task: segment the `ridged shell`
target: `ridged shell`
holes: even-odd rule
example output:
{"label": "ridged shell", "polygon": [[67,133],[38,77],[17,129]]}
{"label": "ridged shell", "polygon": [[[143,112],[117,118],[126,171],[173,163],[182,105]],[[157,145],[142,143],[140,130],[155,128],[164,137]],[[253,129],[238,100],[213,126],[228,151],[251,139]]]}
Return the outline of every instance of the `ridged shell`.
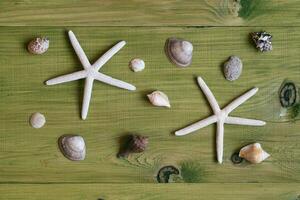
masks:
{"label": "ridged shell", "polygon": [[65,157],[71,160],[76,161],[83,160],[85,159],[86,151],[85,141],[84,141],[83,137],[76,135],[65,135],[67,136],[62,136],[59,140],[59,146],[61,151]]}
{"label": "ridged shell", "polygon": [[148,143],[148,137],[139,135],[130,135],[130,137],[125,147],[123,148],[122,148],[118,154],[118,157],[127,157],[129,154],[134,153],[140,153],[146,150]]}
{"label": "ridged shell", "polygon": [[193,47],[192,43],[188,41],[181,39],[173,38],[169,38],[168,40],[167,38],[165,49],[167,55],[171,62],[181,67],[186,67],[190,65],[192,61]]}
{"label": "ridged shell", "polygon": [[240,150],[239,155],[240,157],[245,159],[252,163],[256,164],[260,163],[269,157],[271,155],[264,151],[259,143],[253,143],[255,144],[251,144],[244,147]]}
{"label": "ridged shell", "polygon": [[34,113],[33,113],[30,118],[30,123],[33,128],[38,128],[36,129],[43,127],[45,125],[46,121],[45,116],[42,114],[38,112]]}
{"label": "ridged shell", "polygon": [[42,54],[46,52],[48,50],[49,46],[49,40],[45,37],[39,37],[37,38],[36,38],[30,41],[27,48],[28,48],[28,51],[33,54]]}

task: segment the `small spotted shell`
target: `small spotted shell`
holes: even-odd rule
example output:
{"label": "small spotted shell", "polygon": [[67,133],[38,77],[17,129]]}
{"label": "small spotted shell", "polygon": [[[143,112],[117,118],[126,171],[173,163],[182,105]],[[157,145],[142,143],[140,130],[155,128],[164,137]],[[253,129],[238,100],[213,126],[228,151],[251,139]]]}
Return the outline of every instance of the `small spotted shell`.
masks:
{"label": "small spotted shell", "polygon": [[240,150],[239,155],[240,157],[245,159],[252,163],[256,164],[260,163],[269,157],[270,157],[270,154],[269,154],[262,149],[261,144],[257,143],[253,143],[255,144],[251,144],[244,147]]}
{"label": "small spotted shell", "polygon": [[38,37],[30,41],[27,48],[30,53],[35,54],[42,54],[46,52],[48,50],[49,46],[49,40],[45,37]]}
{"label": "small spotted shell", "polygon": [[156,91],[152,92],[153,93],[147,95],[148,98],[151,103],[155,106],[163,107],[167,107],[170,108],[171,106],[167,95],[164,93],[160,91]]}
{"label": "small spotted shell", "polygon": [[71,160],[76,161],[83,160],[85,159],[86,151],[86,146],[83,137],[76,135],[64,135],[66,136],[62,136],[59,140],[59,146],[61,151],[65,157]]}
{"label": "small spotted shell", "polygon": [[171,62],[172,62],[178,66],[181,67],[186,67],[190,65],[192,61],[193,47],[192,43],[188,41],[181,39],[173,38],[169,38],[168,40],[167,38],[165,50],[167,55]]}
{"label": "small spotted shell", "polygon": [[30,123],[33,128],[38,128],[36,129],[43,127],[45,125],[46,121],[45,116],[42,114],[38,112],[34,113],[33,113],[30,118]]}
{"label": "small spotted shell", "polygon": [[144,70],[145,66],[145,62],[141,59],[137,58],[133,59],[130,61],[130,68],[133,70],[131,71],[138,72]]}
{"label": "small spotted shell", "polygon": [[237,80],[240,76],[242,72],[242,66],[243,68],[242,62],[240,58],[236,56],[230,56],[230,57],[227,62],[224,63],[224,75],[227,80],[232,81]]}

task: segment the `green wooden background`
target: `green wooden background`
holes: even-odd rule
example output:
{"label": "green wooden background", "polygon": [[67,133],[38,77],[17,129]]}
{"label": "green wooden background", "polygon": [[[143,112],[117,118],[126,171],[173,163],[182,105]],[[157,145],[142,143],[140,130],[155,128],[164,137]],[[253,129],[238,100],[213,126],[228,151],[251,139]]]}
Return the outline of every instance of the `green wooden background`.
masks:
{"label": "green wooden background", "polygon": [[[279,117],[282,111],[278,98],[278,91],[284,80],[290,80],[300,86],[300,0],[294,0],[218,0],[155,0],[151,1],[137,0],[86,1],[82,0],[47,1],[33,0],[1,0],[0,5],[0,151],[0,199],[103,199],[107,200],[140,199],[273,199],[300,200],[300,117]],[[125,40],[128,44],[100,70],[104,73],[131,83],[137,87],[137,91],[130,92],[95,82],[87,121],[80,120],[83,80],[54,86],[44,86],[44,81],[55,76],[78,70],[82,68],[68,40],[67,30],[73,30],[87,55],[92,62],[119,40]],[[211,114],[210,107],[196,83],[196,76],[202,76],[222,106],[254,86],[261,88],[258,93],[235,111],[233,115],[266,120],[267,126],[255,127],[225,125],[224,162],[221,166],[215,161],[214,150],[215,129],[213,125],[185,137],[174,137],[174,131]],[[191,41],[194,46],[193,63],[189,68],[181,69],[171,64],[166,57],[164,51],[165,40],[172,36],[184,38]],[[64,134],[80,134],[86,139],[87,157],[83,162],[68,161],[58,150],[57,139]],[[260,142],[271,157],[262,164],[252,165],[245,162],[238,165],[232,164],[230,157],[237,149],[251,142]],[[149,149],[143,153],[133,155],[126,159],[116,159],[121,137],[129,133],[138,133],[149,137]],[[237,55],[243,60],[244,70],[240,79],[234,82],[225,81],[221,69],[222,63],[231,55]],[[249,39],[249,32],[265,30],[274,35],[272,52],[261,53],[256,50]],[[50,38],[50,48],[46,54],[39,56],[30,55],[25,48],[31,38],[40,35]],[[178,183],[158,184],[156,178],[158,170],[165,165],[173,165],[181,169],[181,176],[174,180]],[[162,90],[170,97],[172,109],[152,107],[144,95],[154,90]],[[28,122],[29,116],[36,111],[46,114],[47,124],[41,129],[32,129]],[[128,67],[129,60],[136,57],[144,59],[147,68],[142,72],[133,74]]]}

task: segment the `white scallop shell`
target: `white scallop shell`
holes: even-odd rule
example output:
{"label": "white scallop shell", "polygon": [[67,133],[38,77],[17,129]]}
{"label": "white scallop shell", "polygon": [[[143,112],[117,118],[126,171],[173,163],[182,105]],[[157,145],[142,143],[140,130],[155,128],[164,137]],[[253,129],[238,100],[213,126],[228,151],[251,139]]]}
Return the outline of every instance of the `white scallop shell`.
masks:
{"label": "white scallop shell", "polygon": [[144,70],[145,66],[145,62],[141,59],[137,58],[133,59],[130,61],[130,67],[134,72],[138,72]]}
{"label": "white scallop shell", "polygon": [[59,145],[62,152],[65,157],[71,160],[76,161],[83,160],[85,159],[86,151],[86,146],[83,137],[76,135],[65,135],[67,136],[62,136],[59,140]]}
{"label": "white scallop shell", "polygon": [[33,113],[30,118],[30,123],[33,128],[38,128],[36,129],[43,127],[45,125],[46,121],[45,116],[42,114],[38,112],[34,113]]}
{"label": "white scallop shell", "polygon": [[255,144],[251,144],[244,147],[240,150],[239,155],[240,157],[245,159],[252,163],[256,164],[260,163],[269,157],[271,155],[264,151],[259,143],[253,143]]}
{"label": "white scallop shell", "polygon": [[156,91],[152,92],[153,93],[147,95],[148,98],[151,103],[156,106],[166,107],[170,108],[171,107],[170,104],[168,97],[166,94],[160,91]]}
{"label": "white scallop shell", "polygon": [[27,48],[30,53],[35,54],[42,54],[44,53],[48,50],[49,46],[49,40],[47,38],[43,37],[39,37],[37,38],[36,38],[30,41]]}
{"label": "white scallop shell", "polygon": [[173,38],[169,38],[166,43],[166,53],[171,61],[172,62],[177,65],[181,67],[186,67],[190,65],[192,61],[193,47],[192,43],[188,41],[181,39]]}

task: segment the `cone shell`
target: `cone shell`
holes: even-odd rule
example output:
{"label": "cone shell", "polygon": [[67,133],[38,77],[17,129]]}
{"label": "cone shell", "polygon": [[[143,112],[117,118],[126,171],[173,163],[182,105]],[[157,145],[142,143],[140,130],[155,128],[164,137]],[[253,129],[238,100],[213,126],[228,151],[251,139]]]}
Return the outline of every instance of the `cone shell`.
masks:
{"label": "cone shell", "polygon": [[155,106],[163,107],[167,107],[169,108],[171,107],[170,104],[168,97],[166,94],[160,91],[156,91],[152,92],[153,93],[147,95],[148,98],[151,103]]}
{"label": "cone shell", "polygon": [[140,153],[146,150],[148,143],[148,137],[139,135],[132,135],[128,136],[130,137],[127,143],[126,142],[126,146],[123,147],[118,154],[119,159],[120,158],[123,157],[127,157],[129,154],[134,153]]}
{"label": "cone shell", "polygon": [[83,137],[76,135],[69,135],[65,136],[62,136],[59,140],[59,146],[61,151],[65,157],[69,159],[74,161],[83,160],[85,159],[86,151],[86,146]]}
{"label": "cone shell", "polygon": [[166,53],[170,60],[172,62],[178,66],[181,67],[186,67],[190,65],[192,61],[193,46],[191,42],[181,39],[173,38],[169,38],[166,42],[166,48],[165,46]]}
{"label": "cone shell", "polygon": [[262,149],[261,145],[258,143],[253,143],[255,144],[251,144],[244,147],[240,150],[239,155],[240,157],[245,159],[250,162],[256,164],[260,163],[269,157],[270,157],[270,155]]}

